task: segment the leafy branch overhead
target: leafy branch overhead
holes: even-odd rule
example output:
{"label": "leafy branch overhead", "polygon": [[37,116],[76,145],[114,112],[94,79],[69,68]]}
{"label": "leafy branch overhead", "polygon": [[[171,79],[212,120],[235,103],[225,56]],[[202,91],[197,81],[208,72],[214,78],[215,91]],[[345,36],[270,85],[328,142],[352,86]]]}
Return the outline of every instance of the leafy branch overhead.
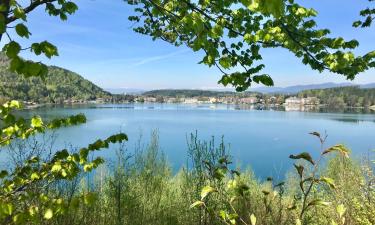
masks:
{"label": "leafy branch overhead", "polygon": [[318,13],[313,9],[306,8],[296,3],[292,0],[214,0],[193,1],[189,0],[147,0],[137,1],[127,0],[129,4],[135,5],[135,15],[128,18],[140,25],[133,29],[139,33],[151,36],[154,39],[161,39],[177,46],[185,45],[195,51],[202,50],[205,54],[201,62],[209,66],[216,66],[224,74],[219,82],[225,86],[230,85],[235,86],[237,91],[243,91],[250,87],[253,82],[271,86],[273,82],[270,76],[261,72],[265,65],[261,62],[262,58],[261,49],[266,48],[284,48],[291,52],[305,64],[320,72],[327,71],[342,75],[351,80],[358,74],[371,68],[375,67],[375,51],[371,51],[361,56],[356,56],[352,51],[360,44],[355,40],[345,40],[340,37],[334,38],[330,36],[330,29],[319,29],[314,19]]}
{"label": "leafy branch overhead", "polygon": [[[369,7],[360,11],[360,16],[364,17],[364,20],[359,20],[354,22],[353,25],[355,27],[359,27],[363,28],[370,27],[372,23],[375,18],[375,8],[371,8]],[[374,0],[367,0],[370,2],[374,2]]]}
{"label": "leafy branch overhead", "polygon": [[27,77],[39,77],[44,78],[47,74],[48,70],[47,66],[40,62],[35,62],[22,59],[19,55],[20,51],[28,50],[32,52],[36,55],[43,55],[49,58],[54,56],[58,56],[58,50],[54,45],[47,41],[38,42],[24,47],[12,37],[9,32],[10,28],[15,30],[15,34],[22,38],[28,39],[32,34],[29,30],[26,24],[27,23],[28,13],[39,7],[45,7],[45,11],[51,16],[59,16],[62,20],[66,20],[68,15],[73,14],[78,8],[76,4],[71,1],[63,0],[31,0],[26,6],[24,2],[13,0],[3,0],[0,5],[0,40],[3,40],[5,34],[9,41],[4,45],[3,50],[11,61],[10,70],[19,74],[21,74]]}
{"label": "leafy branch overhead", "polygon": [[[45,220],[49,220],[57,215],[61,215],[69,208],[82,202],[89,205],[94,197],[89,193],[79,196],[75,196],[67,202],[63,199],[36,192],[35,187],[42,189],[47,187],[51,183],[63,180],[71,180],[75,178],[82,172],[90,172],[105,161],[100,157],[91,159],[91,153],[108,147],[112,143],[120,143],[127,140],[127,136],[122,133],[111,136],[104,140],[100,139],[75,153],[71,153],[64,149],[56,152],[51,159],[43,160],[36,156],[28,157],[23,164],[9,170],[0,170],[0,224],[41,224]],[[57,47],[47,41],[33,43],[29,46],[24,47],[10,36],[9,30],[14,29],[14,33],[21,38],[29,38],[31,33],[26,25],[28,14],[42,5],[50,16],[59,16],[62,20],[66,20],[68,15],[73,14],[77,9],[76,4],[70,1],[62,0],[32,0],[28,1],[2,0],[0,4],[0,41],[6,36],[8,40],[4,46],[3,51],[10,61],[10,70],[26,77],[38,77],[44,79],[48,72],[48,67],[42,63],[25,60],[19,56],[21,51],[29,50],[36,55],[43,55],[49,58],[58,55]],[[39,133],[43,133],[51,129],[57,129],[62,127],[78,125],[86,122],[86,117],[81,114],[49,121],[43,121],[41,117],[23,118],[14,112],[23,108],[18,101],[13,100],[0,105],[0,118],[1,122],[0,133],[0,146],[8,145],[15,141],[28,138]],[[37,199],[42,203],[38,206],[32,203]]]}

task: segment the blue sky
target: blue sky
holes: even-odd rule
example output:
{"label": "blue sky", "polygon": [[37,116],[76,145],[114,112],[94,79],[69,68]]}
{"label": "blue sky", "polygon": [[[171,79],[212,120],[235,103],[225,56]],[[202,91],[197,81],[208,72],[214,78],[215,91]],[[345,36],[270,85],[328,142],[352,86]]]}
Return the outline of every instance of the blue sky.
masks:
{"label": "blue sky", "polygon": [[[215,88],[222,87],[216,83],[221,78],[221,73],[216,69],[197,64],[201,59],[202,53],[195,53],[184,47],[175,47],[162,41],[152,41],[150,37],[141,35],[132,31],[131,24],[126,18],[133,14],[131,7],[121,0],[80,0],[76,3],[80,6],[78,12],[63,23],[57,18],[47,16],[44,10],[37,10],[28,17],[28,24],[33,38],[22,42],[26,44],[35,41],[48,40],[58,46],[60,55],[50,60],[34,56],[28,52],[23,53],[25,57],[66,68],[78,73],[102,87],[107,88],[127,88],[148,89],[171,88]],[[331,29],[333,35],[349,39],[356,38],[361,44],[356,53],[362,54],[367,51],[375,49],[375,27],[366,30],[351,28],[351,23],[359,18],[358,12],[367,6],[367,0],[316,0],[312,1],[300,0],[301,4],[317,9],[320,13],[317,20],[320,27],[327,27]],[[282,49],[269,49],[262,51],[266,68],[264,72],[269,73],[273,78],[276,86],[283,86],[329,82],[346,82],[344,77],[326,72],[321,74],[312,70],[304,65],[290,53]],[[375,82],[375,69],[357,76],[355,83],[366,83]]]}

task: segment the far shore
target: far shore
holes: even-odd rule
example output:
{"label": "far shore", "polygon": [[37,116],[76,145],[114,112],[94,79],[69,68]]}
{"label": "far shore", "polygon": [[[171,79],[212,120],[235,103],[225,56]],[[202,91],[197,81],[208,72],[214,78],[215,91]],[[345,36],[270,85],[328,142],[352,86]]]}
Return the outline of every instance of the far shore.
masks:
{"label": "far shore", "polygon": [[213,106],[233,106],[237,109],[269,110],[284,111],[314,112],[325,111],[329,112],[342,111],[351,111],[366,110],[371,112],[375,112],[375,106],[363,107],[330,107],[326,105],[322,104],[316,105],[303,105],[293,104],[289,105],[285,104],[280,105],[270,104],[269,105],[263,104],[226,103],[205,103],[207,102],[199,103],[190,103],[180,102],[176,103],[158,102],[106,102],[84,101],[79,102],[59,103],[42,103],[24,104],[24,109],[31,110],[46,107],[58,107],[81,106],[91,106],[95,108],[119,108],[113,105],[124,105],[122,104],[131,105],[144,105],[148,104],[150,105],[154,104],[163,105],[173,105],[202,106],[206,106],[209,108],[216,108]]}

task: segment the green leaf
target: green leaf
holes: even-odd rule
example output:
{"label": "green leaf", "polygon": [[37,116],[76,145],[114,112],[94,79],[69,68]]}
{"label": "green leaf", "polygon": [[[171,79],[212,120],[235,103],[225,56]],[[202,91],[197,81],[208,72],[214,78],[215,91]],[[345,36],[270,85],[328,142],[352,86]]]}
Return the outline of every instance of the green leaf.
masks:
{"label": "green leaf", "polygon": [[21,47],[17,42],[13,41],[10,42],[4,46],[3,50],[5,50],[6,54],[9,58],[13,58],[17,56],[19,53],[21,49]]}
{"label": "green leaf", "polygon": [[224,56],[226,57],[223,57],[219,59],[219,63],[223,68],[227,69],[231,67],[231,60],[228,56]]}
{"label": "green leaf", "polygon": [[216,168],[214,171],[213,177],[216,179],[221,180],[224,178],[227,172],[227,168]]}
{"label": "green leaf", "polygon": [[334,180],[332,178],[326,177],[321,177],[320,180],[321,181],[327,184],[330,188],[334,189],[336,188],[335,185]]}
{"label": "green leaf", "polygon": [[87,193],[89,194],[84,195],[84,204],[88,205],[92,205],[98,198],[97,198],[98,196],[94,193]]}
{"label": "green leaf", "polygon": [[302,165],[298,165],[294,164],[294,166],[296,169],[301,179],[303,176],[304,167]]}
{"label": "green leaf", "polygon": [[16,7],[13,11],[14,16],[19,19],[21,19],[25,21],[26,21],[26,15],[23,9],[19,7]]}
{"label": "green leaf", "polygon": [[35,173],[32,173],[30,177],[32,181],[33,180],[38,180],[40,178],[39,174]]}
{"label": "green leaf", "polygon": [[53,217],[53,213],[52,209],[47,209],[44,214],[44,218],[48,220],[52,218]]}
{"label": "green leaf", "polygon": [[199,207],[204,205],[204,202],[202,201],[198,201],[194,202],[194,203],[190,205],[190,208]]}
{"label": "green leaf", "polygon": [[53,56],[58,56],[58,51],[56,47],[57,46],[55,46],[50,43],[46,41],[40,43],[40,47],[41,51],[45,54],[46,57],[51,58]]}
{"label": "green leaf", "polygon": [[214,192],[216,192],[216,189],[212,187],[208,186],[206,186],[202,189],[201,194],[201,200],[203,201],[205,198],[206,197],[211,193]]}
{"label": "green leaf", "polygon": [[17,24],[15,28],[16,32],[19,36],[29,38],[30,34],[31,34],[28,29],[24,24],[20,23],[21,24]]}
{"label": "green leaf", "polygon": [[354,27],[358,27],[362,25],[362,22],[360,21],[356,21],[351,25]]}
{"label": "green leaf", "polygon": [[312,200],[309,204],[308,202],[308,207],[311,206],[328,206],[332,203],[328,202],[318,199],[314,199],[316,200]]}
{"label": "green leaf", "polygon": [[342,218],[344,214],[346,211],[346,209],[344,205],[343,204],[339,204],[341,205],[338,205],[336,209],[338,213],[340,218]]}
{"label": "green leaf", "polygon": [[66,2],[63,6],[64,11],[68,13],[69,14],[73,14],[78,8],[78,7],[75,3],[71,2]]}
{"label": "green leaf", "polygon": [[36,128],[41,128],[43,126],[43,122],[41,117],[40,116],[36,116],[32,118],[31,123],[31,127]]}
{"label": "green leaf", "polygon": [[241,2],[252,11],[255,11],[260,12],[266,15],[272,15],[276,18],[277,18],[281,17],[284,13],[284,1],[282,0],[252,0],[250,1],[246,0],[242,0]]}
{"label": "green leaf", "polygon": [[211,31],[212,31],[212,37],[215,38],[220,38],[223,34],[223,27],[219,25],[217,25],[213,27]]}
{"label": "green leaf", "polygon": [[2,205],[0,201],[0,204],[1,208],[0,213],[4,213],[4,214],[9,216],[12,215],[13,211],[14,211],[14,207],[13,205],[9,203],[3,203]]}
{"label": "green leaf", "polygon": [[9,105],[9,109],[10,108],[20,109],[21,107],[21,105],[19,101],[15,100],[11,100],[8,105]]}
{"label": "green leaf", "polygon": [[1,171],[0,172],[0,179],[2,179],[8,175],[8,171],[4,170],[3,170]]}
{"label": "green leaf", "polygon": [[319,138],[321,137],[320,133],[316,132],[311,132],[310,134]]}
{"label": "green leaf", "polygon": [[274,83],[272,79],[269,75],[264,74],[262,75],[257,75],[253,76],[253,80],[254,82],[259,83],[259,82],[265,85],[266,86],[273,86],[274,84]]}
{"label": "green leaf", "polygon": [[92,171],[93,168],[93,164],[89,163],[91,164],[88,164],[84,165],[84,171],[87,172],[88,172]]}
{"label": "green leaf", "polygon": [[256,225],[256,222],[257,220],[254,214],[251,214],[250,219],[251,225]]}
{"label": "green leaf", "polygon": [[339,153],[347,158],[349,158],[349,151],[344,145],[340,144],[338,145],[336,145],[329,148],[324,151],[323,151],[322,155],[327,154],[331,152],[339,152]]}
{"label": "green leaf", "polygon": [[315,164],[310,154],[306,152],[302,152],[304,153],[301,153],[297,155],[290,155],[289,158],[294,159],[303,159],[310,162],[311,164],[315,165]]}
{"label": "green leaf", "polygon": [[53,165],[51,169],[51,172],[59,172],[62,168],[61,164],[57,163]]}

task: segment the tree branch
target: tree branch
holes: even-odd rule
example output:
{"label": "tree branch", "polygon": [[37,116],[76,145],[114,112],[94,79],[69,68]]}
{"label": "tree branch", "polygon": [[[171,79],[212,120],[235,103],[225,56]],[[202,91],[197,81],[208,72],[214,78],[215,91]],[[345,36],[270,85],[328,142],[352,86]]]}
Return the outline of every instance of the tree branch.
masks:
{"label": "tree branch", "polygon": [[[40,6],[47,3],[51,3],[56,1],[58,0],[38,0],[31,2],[29,6],[25,7],[23,10],[25,13],[26,14],[32,11],[39,6]],[[13,22],[18,19],[13,15],[6,19],[6,24],[12,23]]]}

